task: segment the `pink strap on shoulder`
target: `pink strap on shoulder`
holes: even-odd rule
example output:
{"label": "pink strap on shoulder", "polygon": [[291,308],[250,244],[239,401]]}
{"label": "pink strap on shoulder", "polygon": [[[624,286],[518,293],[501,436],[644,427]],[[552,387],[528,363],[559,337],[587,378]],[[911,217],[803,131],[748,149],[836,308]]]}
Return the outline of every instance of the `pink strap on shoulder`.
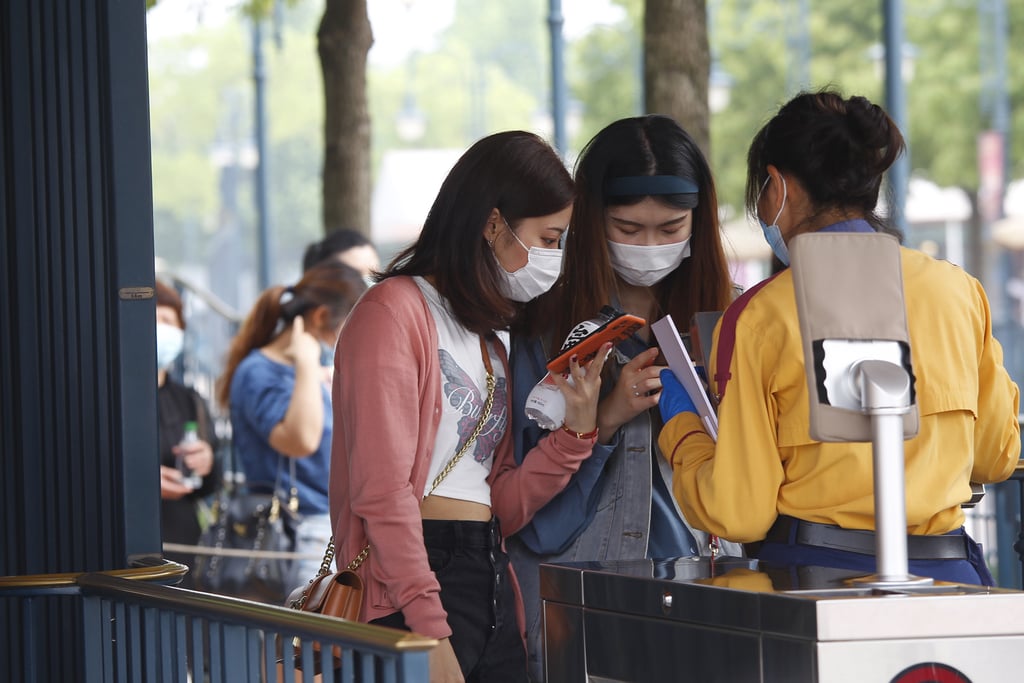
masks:
{"label": "pink strap on shoulder", "polygon": [[727,382],[731,377],[730,368],[735,342],[736,323],[741,312],[757,292],[776,277],[780,273],[776,273],[752,286],[730,304],[723,314],[716,353],[716,371],[714,377],[716,385],[716,398],[719,403],[724,396]]}

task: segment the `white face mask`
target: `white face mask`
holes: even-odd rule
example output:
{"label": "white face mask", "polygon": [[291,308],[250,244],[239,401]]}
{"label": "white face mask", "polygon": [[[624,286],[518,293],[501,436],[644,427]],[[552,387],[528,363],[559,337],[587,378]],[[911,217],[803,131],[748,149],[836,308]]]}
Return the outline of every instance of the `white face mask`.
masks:
{"label": "white face mask", "polygon": [[561,274],[563,251],[558,249],[527,247],[505,221],[510,233],[527,252],[528,258],[527,264],[514,272],[509,272],[499,263],[499,269],[502,276],[500,284],[503,295],[510,300],[518,302],[527,302],[549,291]]}
{"label": "white face mask", "polygon": [[157,323],[156,330],[157,352],[157,365],[158,369],[165,369],[169,367],[181,353],[183,348],[184,334],[183,330],[175,326],[164,323]]}
{"label": "white face mask", "polygon": [[618,275],[628,283],[637,286],[650,286],[659,282],[678,267],[681,262],[690,255],[689,238],[683,241],[666,245],[648,246],[632,245],[608,241],[611,265]]}

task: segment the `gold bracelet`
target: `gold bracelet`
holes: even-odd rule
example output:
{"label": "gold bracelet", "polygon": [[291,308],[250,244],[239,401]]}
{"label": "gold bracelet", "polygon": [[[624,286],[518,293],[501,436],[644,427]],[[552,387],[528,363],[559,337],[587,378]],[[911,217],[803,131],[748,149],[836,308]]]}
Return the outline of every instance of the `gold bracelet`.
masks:
{"label": "gold bracelet", "polygon": [[578,439],[583,440],[591,440],[596,438],[599,432],[599,428],[594,428],[593,430],[586,432],[580,432],[570,429],[568,426],[564,425],[560,428],[564,431]]}

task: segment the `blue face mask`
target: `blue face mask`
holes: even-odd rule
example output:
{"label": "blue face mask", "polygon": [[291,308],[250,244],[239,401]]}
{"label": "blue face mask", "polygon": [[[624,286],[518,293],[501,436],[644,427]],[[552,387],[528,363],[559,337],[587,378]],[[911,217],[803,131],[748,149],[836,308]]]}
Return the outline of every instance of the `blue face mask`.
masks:
{"label": "blue face mask", "polygon": [[[783,186],[783,200],[778,212],[772,224],[768,225],[758,215],[758,220],[762,229],[765,239],[774,254],[784,265],[788,266],[790,262],[788,248],[784,240],[777,222],[783,210],[787,196],[787,189],[784,177],[780,176]],[[758,194],[756,204],[771,178],[769,175]]]}
{"label": "blue face mask", "polygon": [[183,330],[175,326],[164,323],[157,323],[156,328],[157,352],[157,369],[166,369],[171,366],[181,353],[183,348],[184,334]]}
{"label": "blue face mask", "polygon": [[320,365],[323,367],[334,367],[335,350],[335,346],[328,345],[328,344],[320,340],[321,354]]}

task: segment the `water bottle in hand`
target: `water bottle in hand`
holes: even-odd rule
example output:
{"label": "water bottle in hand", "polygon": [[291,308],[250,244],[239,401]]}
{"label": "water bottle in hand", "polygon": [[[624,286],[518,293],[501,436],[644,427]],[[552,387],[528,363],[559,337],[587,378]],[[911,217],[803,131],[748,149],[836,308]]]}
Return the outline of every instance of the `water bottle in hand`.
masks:
{"label": "water bottle in hand", "polygon": [[[194,490],[199,488],[202,484],[202,477],[194,473],[185,462],[184,453],[180,451],[176,456],[176,466],[182,476],[182,484]],[[186,447],[199,441],[199,437],[197,423],[193,421],[185,422],[184,429],[184,435],[178,446]]]}

